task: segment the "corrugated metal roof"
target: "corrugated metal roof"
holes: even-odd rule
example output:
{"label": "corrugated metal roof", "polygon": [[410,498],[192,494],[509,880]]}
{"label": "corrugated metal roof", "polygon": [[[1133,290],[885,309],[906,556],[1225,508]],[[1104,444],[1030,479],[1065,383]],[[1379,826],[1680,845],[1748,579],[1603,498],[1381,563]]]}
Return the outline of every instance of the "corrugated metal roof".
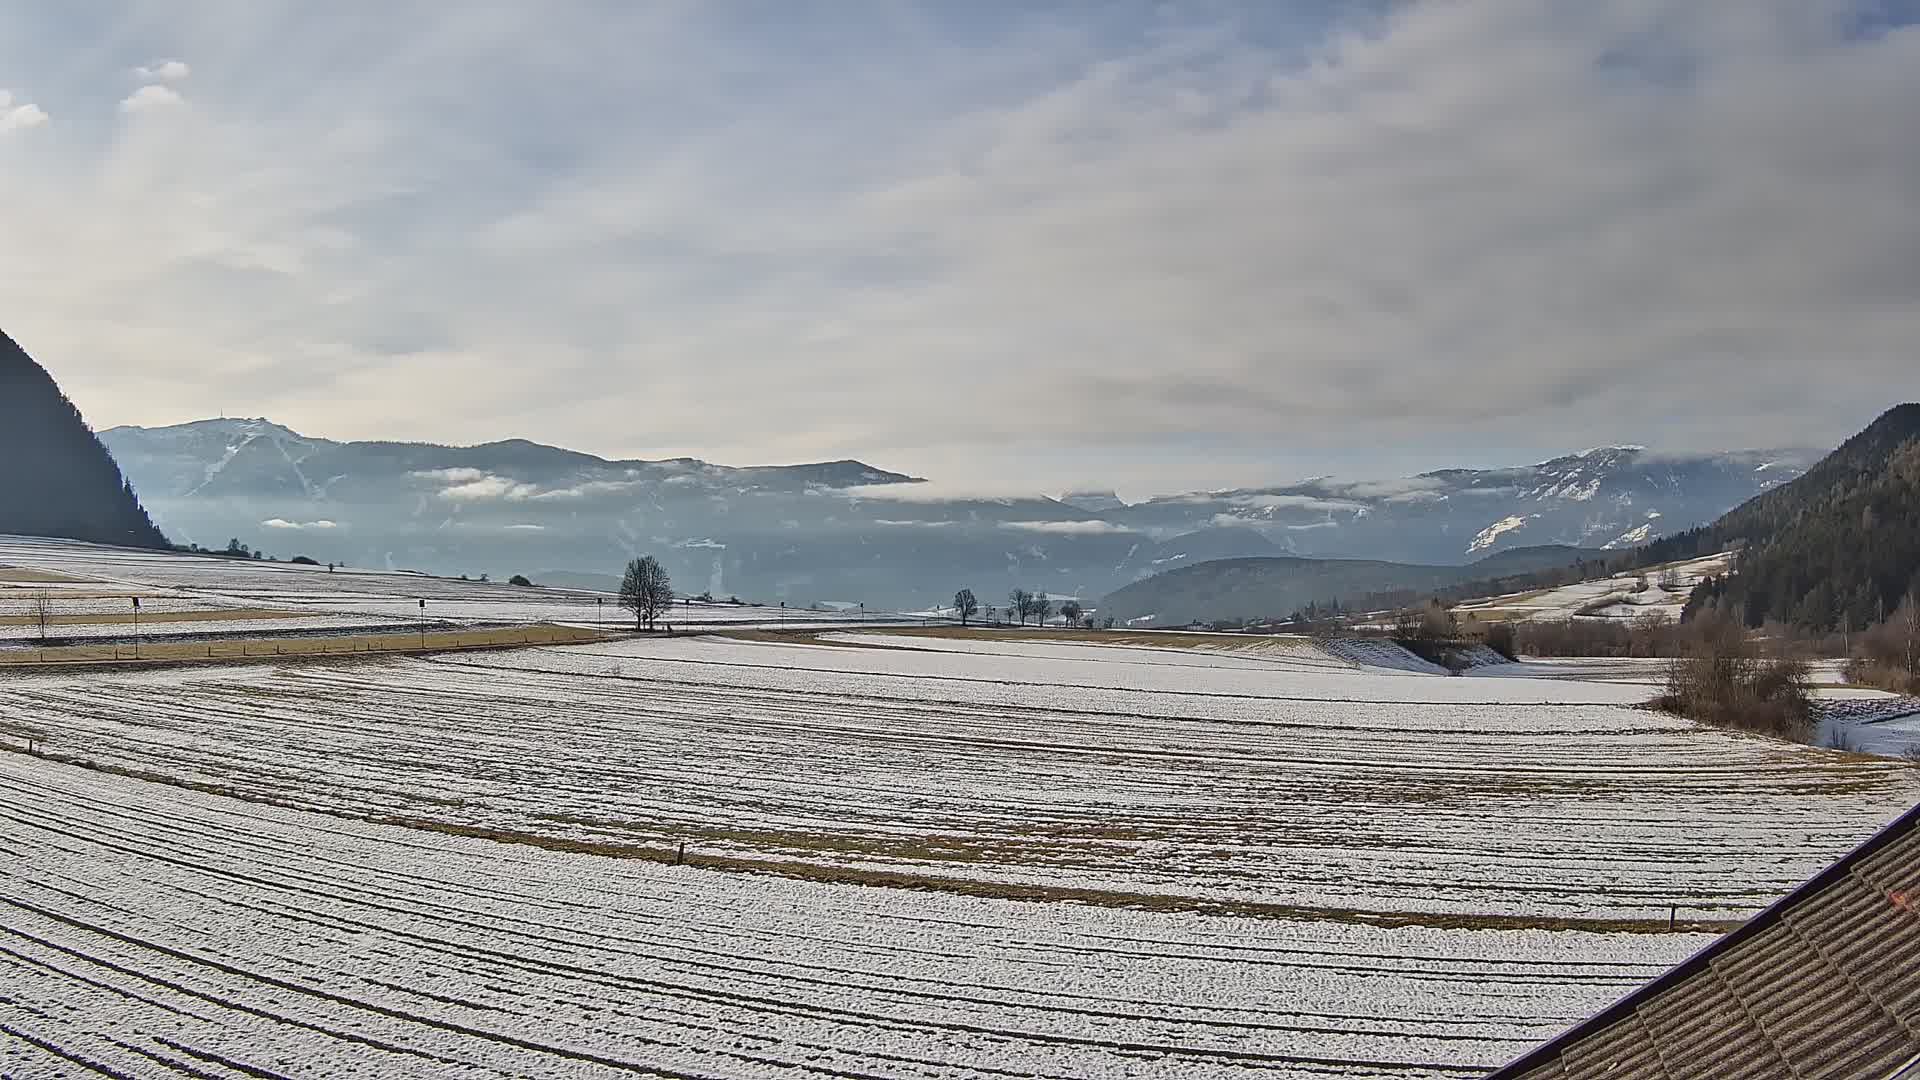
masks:
{"label": "corrugated metal roof", "polygon": [[1611,1007],[1490,1075],[1491,1080],[1704,1080],[1723,1078],[1775,1078],[1797,1080],[1920,1080],[1920,805],[1846,856],[1737,929]]}

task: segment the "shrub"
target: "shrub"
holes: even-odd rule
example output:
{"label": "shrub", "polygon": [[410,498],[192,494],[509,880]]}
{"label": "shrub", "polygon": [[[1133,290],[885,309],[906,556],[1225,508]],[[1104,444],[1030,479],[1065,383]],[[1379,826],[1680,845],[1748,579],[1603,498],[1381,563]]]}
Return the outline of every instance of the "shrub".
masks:
{"label": "shrub", "polygon": [[1920,600],[1910,594],[1891,616],[1858,636],[1854,656],[1846,667],[1848,681],[1908,694],[1920,693]]}
{"label": "shrub", "polygon": [[1920,678],[1910,675],[1902,668],[1862,656],[1857,656],[1849,660],[1844,669],[1844,676],[1847,682],[1858,685],[1874,687],[1901,694],[1920,695]]}
{"label": "shrub", "polygon": [[1762,658],[1743,628],[1730,617],[1716,614],[1697,619],[1681,646],[1683,652],[1669,664],[1666,692],[1654,703],[1663,710],[1714,725],[1769,734],[1802,742],[1810,741],[1814,727],[1808,667],[1804,661],[1793,657]]}
{"label": "shrub", "polygon": [[520,574],[515,574],[509,578],[508,584],[515,586],[525,587],[529,587],[533,586],[533,582],[524,575]]}
{"label": "shrub", "polygon": [[293,564],[316,566],[320,565],[316,559],[303,555],[296,555],[288,561]]}
{"label": "shrub", "polygon": [[1529,621],[1521,624],[1515,629],[1517,651],[1527,655],[1549,657],[1624,657],[1632,654],[1632,643],[1628,628],[1616,622],[1596,619]]}
{"label": "shrub", "polygon": [[1515,626],[1509,622],[1498,622],[1488,625],[1485,631],[1485,645],[1509,660],[1517,660],[1517,643]]}

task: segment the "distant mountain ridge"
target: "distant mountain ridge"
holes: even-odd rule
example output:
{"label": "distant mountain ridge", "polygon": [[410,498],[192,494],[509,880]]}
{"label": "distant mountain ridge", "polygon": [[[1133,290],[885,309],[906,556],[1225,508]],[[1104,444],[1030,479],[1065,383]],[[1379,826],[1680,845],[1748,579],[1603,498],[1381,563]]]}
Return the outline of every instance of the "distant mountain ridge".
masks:
{"label": "distant mountain ridge", "polygon": [[[1454,562],[1514,547],[1554,545],[1620,549],[1712,520],[1728,508],[1799,475],[1820,453],[1802,449],[1748,450],[1717,453],[1659,454],[1634,445],[1593,449],[1526,466],[1490,469],[1442,469],[1393,480],[1356,482],[1320,477],[1285,486],[1192,493],[1159,498],[1107,512],[1106,519],[1144,529],[1182,531],[1204,524],[1238,524],[1262,530],[1288,551],[1301,555],[1373,556],[1405,561]],[[1434,541],[1414,551],[1396,543],[1394,537],[1412,532]]]}
{"label": "distant mountain ridge", "polygon": [[566,479],[570,483],[617,482],[641,489],[649,477],[662,480],[693,475],[734,484],[793,490],[812,484],[834,487],[918,482],[918,478],[882,470],[851,460],[787,466],[728,467],[686,458],[658,460],[614,460],[517,438],[467,446],[391,441],[342,442],[305,436],[265,419],[222,419],[155,428],[124,426],[105,430],[101,437],[136,464],[142,489],[157,498],[234,495],[253,496],[284,494],[327,495],[332,484],[402,473],[465,468],[512,475],[515,480]]}
{"label": "distant mountain ridge", "polygon": [[168,541],[151,520],[114,461],[49,373],[9,336],[0,331],[0,533],[67,538],[137,547],[164,548]]}
{"label": "distant mountain ridge", "polygon": [[935,607],[965,585],[990,604],[1013,585],[1091,601],[1142,577],[1212,559],[1291,555],[1445,565],[1551,542],[1592,548],[1708,521],[1757,492],[1794,475],[1813,456],[1790,451],[1661,456],[1630,448],[1594,451],[1507,470],[1445,470],[1389,481],[1312,480],[1278,487],[1184,494],[1128,505],[1108,490],[1008,498],[940,497],[936,485],[859,461],[734,468],[694,460],[620,461],[518,439],[459,447],[386,441],[344,442],[311,437],[265,419],[222,419],[156,428],[120,427],[101,434],[158,519],[175,537],[219,548],[231,537],[272,552],[453,573],[609,575],[633,553],[657,553],[684,590],[790,602],[853,601],[891,608]]}

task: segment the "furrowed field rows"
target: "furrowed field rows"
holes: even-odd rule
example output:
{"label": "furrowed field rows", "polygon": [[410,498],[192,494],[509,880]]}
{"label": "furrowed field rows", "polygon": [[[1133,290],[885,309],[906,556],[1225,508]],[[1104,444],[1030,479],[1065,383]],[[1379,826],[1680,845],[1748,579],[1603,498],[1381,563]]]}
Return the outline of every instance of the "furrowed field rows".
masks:
{"label": "furrowed field rows", "polygon": [[[1468,704],[1468,695],[1578,698],[1620,689],[1525,681],[1374,676],[1277,667],[1233,657],[1145,667],[1097,647],[1091,660],[678,640],[361,665],[148,673],[102,681],[47,676],[0,683],[0,713],[55,754],[285,804],[537,843],[566,843],[655,858],[684,842],[695,858],[778,864],[801,876],[883,875],[918,886],[1039,890],[1101,902],[1193,907],[1222,903],[1442,923],[1482,917],[1547,927],[1582,920],[1721,919],[1756,910],[1910,803],[1919,787],[1907,766],[1707,732],[1654,714],[1599,704]],[[1391,702],[1415,696],[1454,696],[1452,703]]]}
{"label": "furrowed field rows", "polygon": [[0,1073],[22,1080],[90,1073],[139,1076],[958,1076],[1467,1076],[1584,1013],[1703,941],[1704,937],[1372,928],[1025,903],[808,882],[560,853],[305,814],[13,755],[0,758]]}

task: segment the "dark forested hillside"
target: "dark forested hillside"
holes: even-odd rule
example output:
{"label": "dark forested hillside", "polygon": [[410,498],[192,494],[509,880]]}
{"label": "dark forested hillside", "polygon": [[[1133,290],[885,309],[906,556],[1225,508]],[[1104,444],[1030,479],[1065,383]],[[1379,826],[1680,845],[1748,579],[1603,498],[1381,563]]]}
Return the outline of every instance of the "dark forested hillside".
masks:
{"label": "dark forested hillside", "polygon": [[1195,621],[1281,619],[1312,604],[1351,607],[1355,600],[1389,598],[1392,603],[1418,601],[1460,583],[1576,566],[1606,554],[1598,550],[1549,545],[1508,550],[1466,566],[1425,565],[1366,560],[1271,557],[1219,559],[1187,566],[1137,581],[1109,595],[1098,605],[1102,613],[1121,621],[1167,626]]}
{"label": "dark forested hillside", "polygon": [[166,540],[147,515],[111,457],[49,374],[8,336],[0,332],[0,533],[61,537],[141,547],[165,547]]}
{"label": "dark forested hillside", "polygon": [[1762,494],[1734,509],[1710,526],[1658,542],[1643,552],[1651,562],[1743,545],[1736,572],[1726,579],[1706,583],[1695,593],[1689,612],[1713,603],[1730,610],[1754,627],[1771,618],[1817,630],[1859,628],[1878,621],[1897,608],[1901,597],[1920,584],[1920,403],[1896,406],[1793,482]]}

